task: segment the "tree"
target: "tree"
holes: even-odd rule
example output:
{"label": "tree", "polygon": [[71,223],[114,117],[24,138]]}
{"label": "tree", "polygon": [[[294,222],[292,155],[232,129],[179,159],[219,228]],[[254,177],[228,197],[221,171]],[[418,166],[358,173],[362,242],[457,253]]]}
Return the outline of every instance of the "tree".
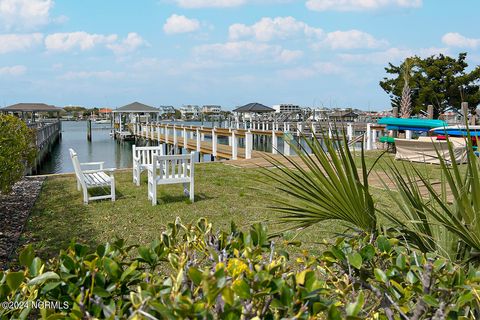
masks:
{"label": "tree", "polygon": [[[426,109],[428,105],[434,105],[434,117],[438,117],[442,113],[449,109],[459,109],[462,102],[468,102],[471,110],[475,110],[480,101],[480,67],[478,66],[471,71],[467,71],[468,65],[466,61],[467,53],[460,53],[457,59],[442,54],[434,55],[424,59],[417,56],[408,58],[401,64],[398,67],[390,63],[385,69],[388,74],[394,76],[391,78],[385,77],[379,84],[390,96],[393,107],[401,108],[402,94],[406,82],[411,90],[412,113],[415,114]],[[405,71],[410,67],[411,69],[410,75],[408,81],[404,79]]]}
{"label": "tree", "polygon": [[411,91],[409,84],[410,75],[411,69],[411,63],[409,59],[406,59],[405,64],[403,71],[404,86],[403,86],[401,99],[400,104],[400,117],[403,118],[409,118],[411,114],[412,110]]}
{"label": "tree", "polygon": [[34,134],[21,119],[11,115],[0,115],[0,192],[9,192],[14,183],[23,177],[26,169],[34,160],[36,153],[36,148],[34,138]]}

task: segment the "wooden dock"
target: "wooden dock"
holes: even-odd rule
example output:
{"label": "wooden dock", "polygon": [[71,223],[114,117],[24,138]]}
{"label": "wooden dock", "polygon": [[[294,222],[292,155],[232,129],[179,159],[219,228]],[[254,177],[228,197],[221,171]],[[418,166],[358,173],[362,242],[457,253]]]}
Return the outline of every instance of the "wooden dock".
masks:
{"label": "wooden dock", "polygon": [[[211,154],[213,159],[223,159],[236,160],[241,159],[264,158],[265,154],[276,154],[280,152],[288,156],[292,154],[289,141],[302,138],[321,139],[328,135],[332,139],[338,136],[346,135],[348,141],[354,143],[364,141],[367,150],[375,149],[375,144],[379,132],[384,130],[384,126],[378,126],[371,123],[365,124],[330,124],[326,126],[322,123],[260,123],[253,123],[248,125],[236,123],[229,128],[210,128],[201,126],[158,123],[135,123],[129,125],[129,129],[134,139],[144,139],[149,143],[165,144],[176,153],[181,148],[191,151],[195,151],[201,154]],[[228,138],[228,144],[219,143],[219,137]],[[254,150],[254,145],[264,145],[260,150]]]}
{"label": "wooden dock", "polygon": [[37,156],[32,167],[27,169],[27,174],[36,173],[37,170],[51,150],[53,146],[57,143],[59,138],[61,134],[61,121],[54,121],[56,122],[35,123],[28,126],[34,131],[35,135],[35,139],[37,151]]}

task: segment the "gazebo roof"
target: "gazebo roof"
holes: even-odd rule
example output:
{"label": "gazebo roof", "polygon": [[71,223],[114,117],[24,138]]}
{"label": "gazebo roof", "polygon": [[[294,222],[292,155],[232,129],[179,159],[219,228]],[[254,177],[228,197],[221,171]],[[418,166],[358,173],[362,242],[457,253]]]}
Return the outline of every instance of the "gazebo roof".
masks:
{"label": "gazebo roof", "polygon": [[233,110],[233,112],[245,113],[248,112],[260,113],[267,112],[274,112],[275,110],[262,104],[258,103],[249,103],[249,104],[239,107]]}
{"label": "gazebo roof", "polygon": [[17,104],[11,105],[0,109],[0,111],[11,112],[57,112],[63,109],[56,107],[52,105],[48,105],[43,103],[19,103]]}
{"label": "gazebo roof", "polygon": [[123,106],[114,110],[113,112],[116,113],[151,113],[153,112],[157,113],[162,112],[158,109],[138,102],[133,102],[133,103]]}

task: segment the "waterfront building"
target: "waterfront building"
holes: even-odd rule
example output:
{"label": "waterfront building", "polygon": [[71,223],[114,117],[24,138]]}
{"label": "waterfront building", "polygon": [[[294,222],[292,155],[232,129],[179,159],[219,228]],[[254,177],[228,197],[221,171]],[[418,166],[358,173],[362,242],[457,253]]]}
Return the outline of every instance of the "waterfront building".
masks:
{"label": "waterfront building", "polygon": [[197,105],[184,105],[180,108],[181,118],[184,120],[198,120],[201,113],[201,108]]}
{"label": "waterfront building", "polygon": [[299,105],[291,104],[279,104],[277,105],[273,105],[272,107],[275,111],[275,113],[290,113],[301,112],[302,110],[302,109]]}
{"label": "waterfront building", "polygon": [[114,118],[114,126],[116,131],[122,132],[127,131],[126,125],[130,123],[143,123],[157,121],[159,120],[161,112],[159,109],[137,102],[132,103],[113,110]]}
{"label": "waterfront building", "polygon": [[275,111],[275,110],[262,104],[258,103],[249,103],[249,104],[239,107],[233,110],[233,111],[236,121],[245,120],[252,120],[258,118],[259,116],[272,115]]}
{"label": "waterfront building", "polygon": [[13,114],[23,119],[28,123],[34,123],[43,120],[47,118],[55,118],[58,120],[60,117],[60,113],[62,109],[54,106],[42,103],[17,103],[0,109],[1,112],[6,113]]}

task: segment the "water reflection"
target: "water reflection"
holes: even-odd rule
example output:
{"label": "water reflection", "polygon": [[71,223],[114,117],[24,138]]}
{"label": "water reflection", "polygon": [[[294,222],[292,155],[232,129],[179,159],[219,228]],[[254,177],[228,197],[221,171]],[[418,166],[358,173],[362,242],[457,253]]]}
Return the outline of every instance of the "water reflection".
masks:
{"label": "water reflection", "polygon": [[134,142],[119,142],[110,137],[110,130],[107,126],[98,124],[92,124],[92,141],[88,142],[86,136],[87,123],[82,121],[76,122],[70,121],[62,122],[62,135],[59,143],[55,145],[50,154],[40,169],[39,174],[72,172],[74,171],[69,154],[68,148],[72,148],[78,152],[80,162],[105,161],[105,167],[125,168],[132,166],[132,157],[131,146]]}

